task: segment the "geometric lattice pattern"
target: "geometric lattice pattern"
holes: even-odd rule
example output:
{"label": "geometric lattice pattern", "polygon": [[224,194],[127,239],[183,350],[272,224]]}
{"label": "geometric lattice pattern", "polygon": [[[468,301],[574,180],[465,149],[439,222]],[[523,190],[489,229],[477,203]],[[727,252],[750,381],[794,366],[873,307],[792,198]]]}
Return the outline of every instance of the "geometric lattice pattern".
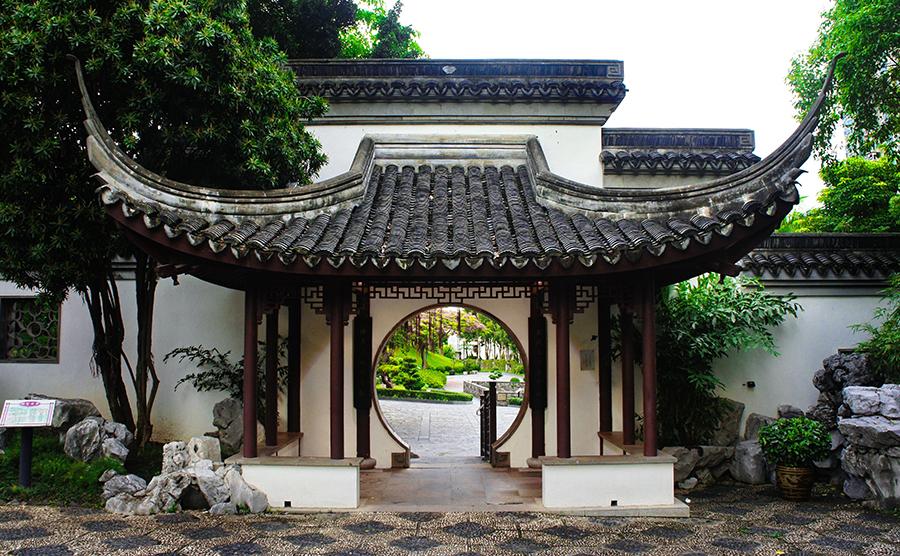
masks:
{"label": "geometric lattice pattern", "polygon": [[2,353],[0,357],[4,360],[44,362],[57,362],[59,354],[59,329],[60,309],[59,305],[35,298],[5,298],[0,301],[0,313],[2,313]]}

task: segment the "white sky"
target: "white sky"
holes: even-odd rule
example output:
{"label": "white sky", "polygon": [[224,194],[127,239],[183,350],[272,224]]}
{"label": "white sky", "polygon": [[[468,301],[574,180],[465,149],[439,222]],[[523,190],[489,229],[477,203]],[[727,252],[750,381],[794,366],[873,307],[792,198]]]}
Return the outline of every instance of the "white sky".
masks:
{"label": "white sky", "polygon": [[[791,94],[785,80],[791,57],[806,50],[815,39],[822,13],[831,3],[824,0],[485,0],[403,0],[402,21],[419,29],[421,45],[430,58],[525,58],[616,59],[624,61],[627,96],[607,124],[614,127],[726,127],[754,129],[757,155],[764,156],[776,148],[796,127]],[[817,160],[804,166],[809,173],[800,178],[803,207],[814,203],[820,185]]]}

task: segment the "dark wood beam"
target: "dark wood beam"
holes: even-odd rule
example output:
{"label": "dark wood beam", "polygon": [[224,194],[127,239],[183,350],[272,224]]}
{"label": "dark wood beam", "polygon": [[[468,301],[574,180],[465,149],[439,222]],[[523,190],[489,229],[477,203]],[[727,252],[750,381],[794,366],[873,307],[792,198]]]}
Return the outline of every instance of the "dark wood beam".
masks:
{"label": "dark wood beam", "polygon": [[531,414],[532,434],[532,457],[536,458],[546,455],[545,438],[545,412],[547,405],[547,326],[546,319],[543,314],[543,289],[535,288],[532,292],[530,303],[530,315],[528,321],[528,371],[527,384]]}
{"label": "dark wood beam", "polygon": [[357,314],[354,319],[353,326],[353,382],[354,404],[357,416],[357,457],[367,458],[371,456],[370,422],[373,388],[372,350],[372,320],[369,309],[369,296],[367,291],[361,291],[356,294],[357,306]]}
{"label": "dark wood beam", "polygon": [[288,359],[287,394],[287,431],[292,432],[301,432],[300,409],[301,359],[301,304],[299,300],[288,300],[288,334],[287,355]]}
{"label": "dark wood beam", "polygon": [[244,457],[251,458],[257,457],[257,418],[256,391],[258,323],[258,296],[256,291],[252,290],[245,293],[244,330],[244,361],[243,384],[243,427],[242,452]]}
{"label": "dark wood beam", "polygon": [[330,459],[344,459],[344,453],[344,330],[349,314],[349,288],[342,283],[325,285],[324,292],[324,298],[326,321],[330,328]]}
{"label": "dark wood beam", "polygon": [[569,283],[553,284],[551,291],[552,315],[554,315],[556,335],[556,401],[557,417],[556,421],[557,437],[557,457],[564,458],[571,458],[571,423],[570,343],[570,323],[572,316],[572,288]]}
{"label": "dark wood beam", "polygon": [[656,379],[656,306],[655,302],[656,292],[652,279],[648,279],[643,285],[642,306],[642,358],[643,382],[642,386],[644,425],[644,456],[657,456]]}
{"label": "dark wood beam", "polygon": [[621,355],[622,389],[622,402],[623,438],[625,444],[635,444],[635,421],[634,368],[634,349],[632,309],[630,305],[630,299],[620,305],[621,340],[622,344]]}
{"label": "dark wood beam", "polygon": [[610,303],[606,300],[600,298],[597,303],[598,309],[598,372],[599,394],[599,430],[603,432],[612,432],[612,355]]}
{"label": "dark wood beam", "polygon": [[265,374],[265,421],[264,425],[266,446],[277,446],[278,385],[277,373],[279,360],[278,353],[278,307],[266,313]]}

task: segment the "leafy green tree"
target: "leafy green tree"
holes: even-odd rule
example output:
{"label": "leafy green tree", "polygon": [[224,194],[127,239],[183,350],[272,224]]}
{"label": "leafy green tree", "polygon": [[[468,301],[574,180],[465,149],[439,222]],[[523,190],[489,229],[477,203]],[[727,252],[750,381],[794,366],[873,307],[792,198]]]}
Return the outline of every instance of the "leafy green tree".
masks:
{"label": "leafy green tree", "polygon": [[398,0],[388,11],[384,8],[384,0],[361,0],[361,4],[357,12],[357,25],[343,31],[341,35],[342,48],[340,54],[341,58],[400,58],[407,59],[424,57],[424,53],[416,41],[419,33],[411,26],[402,25],[399,20],[402,9],[402,2]]}
{"label": "leafy green tree", "polygon": [[890,279],[889,287],[884,291],[884,298],[885,304],[875,309],[875,322],[853,325],[853,329],[870,333],[870,339],[862,342],[856,348],[866,353],[869,362],[885,383],[889,382],[896,383],[900,382],[900,274],[895,274]]}
{"label": "leafy green tree", "polygon": [[[696,445],[708,442],[721,417],[723,403],[716,393],[723,385],[712,369],[714,362],[738,351],[760,348],[771,354],[777,354],[772,328],[780,324],[788,315],[795,316],[800,307],[791,296],[775,296],[766,294],[758,281],[744,278],[720,280],[718,275],[707,274],[690,281],[682,282],[664,290],[657,304],[657,376],[658,386],[657,407],[660,441],[665,445]],[[640,334],[636,334],[635,353],[640,361]]]}
{"label": "leafy green tree", "polygon": [[779,229],[780,232],[900,232],[900,167],[885,157],[873,161],[857,157],[841,161],[835,161],[823,167],[821,174],[826,185],[819,195],[820,206],[803,213],[791,213]]}
{"label": "leafy green tree", "polygon": [[83,59],[88,86],[101,117],[121,147],[149,168],[174,179],[237,187],[272,188],[291,182],[306,183],[325,161],[317,142],[304,128],[302,123],[326,111],[323,100],[300,97],[274,43],[253,38],[245,5],[239,0],[0,0],[0,133],[5,143],[0,155],[0,274],[24,287],[35,288],[58,300],[74,290],[85,299],[94,327],[93,360],[103,381],[112,418],[134,429],[136,424],[123,378],[123,359],[138,396],[137,439],[147,441],[151,433],[150,411],[158,385],[149,344],[155,278],[153,261],[138,255],[138,306],[144,308],[139,325],[138,367],[132,368],[123,353],[124,329],[120,298],[112,268],[113,257],[132,252],[98,204],[84,142],[83,114],[68,54]]}
{"label": "leafy green tree", "polygon": [[269,37],[275,40],[289,58],[335,58],[339,56],[343,47],[342,36],[357,24],[357,7],[353,0],[249,0],[248,7],[253,34],[259,38]]}
{"label": "leafy green tree", "polygon": [[805,114],[816,97],[830,61],[842,51],[848,54],[837,64],[835,88],[822,114],[819,133],[816,138],[816,150],[825,162],[833,159],[834,154],[830,148],[832,137],[838,123],[842,121],[847,130],[848,147],[853,155],[864,155],[877,150],[883,150],[889,158],[896,159],[900,153],[900,31],[900,0],[836,0],[833,7],[825,12],[817,39],[807,52],[793,59],[792,67],[787,79],[796,96],[795,106],[799,114]]}

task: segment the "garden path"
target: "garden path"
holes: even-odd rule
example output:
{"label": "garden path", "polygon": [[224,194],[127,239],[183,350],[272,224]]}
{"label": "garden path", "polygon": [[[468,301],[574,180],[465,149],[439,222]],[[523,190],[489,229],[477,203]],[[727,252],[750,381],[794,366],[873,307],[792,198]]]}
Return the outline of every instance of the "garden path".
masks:
{"label": "garden path", "polygon": [[[380,407],[388,424],[399,437],[410,445],[411,450],[422,459],[454,457],[478,457],[480,452],[479,443],[480,437],[478,409],[479,405],[477,400],[467,403],[436,403],[390,400],[379,400]],[[502,406],[497,408],[498,422],[498,438],[511,426],[520,408],[513,406]],[[417,460],[413,459],[411,463],[415,464]]]}

